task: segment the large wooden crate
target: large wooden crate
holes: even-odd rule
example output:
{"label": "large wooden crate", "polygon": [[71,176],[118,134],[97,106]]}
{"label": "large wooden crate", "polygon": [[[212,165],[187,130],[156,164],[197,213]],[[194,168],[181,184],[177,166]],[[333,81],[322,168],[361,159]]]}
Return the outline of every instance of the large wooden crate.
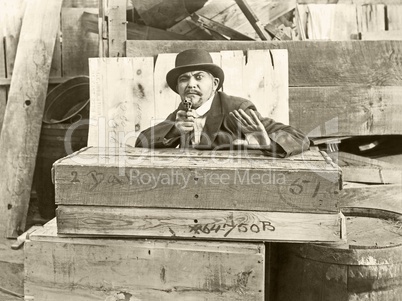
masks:
{"label": "large wooden crate", "polygon": [[261,243],[233,243],[199,241],[195,242],[154,240],[82,238],[62,238],[56,235],[56,223],[54,219],[42,228],[33,233],[25,245],[25,300],[44,301],[139,300],[170,300],[175,301],[186,300],[264,300],[265,246]]}
{"label": "large wooden crate", "polygon": [[207,151],[171,149],[156,150],[129,148],[113,154],[114,149],[87,148],[54,163],[54,170],[59,234],[144,236],[159,237],[224,239],[298,241],[338,241],[341,236],[338,208],[338,197],[341,185],[341,170],[323,153],[312,151],[286,159],[267,158],[257,151]]}

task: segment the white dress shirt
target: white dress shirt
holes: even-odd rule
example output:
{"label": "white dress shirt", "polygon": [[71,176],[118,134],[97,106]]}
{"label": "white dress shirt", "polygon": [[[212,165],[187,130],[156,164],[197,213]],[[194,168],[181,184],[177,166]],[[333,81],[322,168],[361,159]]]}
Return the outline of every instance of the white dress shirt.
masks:
{"label": "white dress shirt", "polygon": [[206,115],[209,111],[211,107],[215,94],[213,94],[209,99],[198,108],[194,110],[194,132],[192,136],[192,145],[197,145],[200,143],[201,135],[203,129],[205,125],[206,119]]}

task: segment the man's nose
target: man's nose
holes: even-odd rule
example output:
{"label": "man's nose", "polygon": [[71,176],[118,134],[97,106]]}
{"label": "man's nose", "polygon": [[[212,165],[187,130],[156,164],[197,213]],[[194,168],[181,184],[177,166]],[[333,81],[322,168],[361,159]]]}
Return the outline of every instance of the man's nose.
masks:
{"label": "man's nose", "polygon": [[195,77],[191,76],[189,79],[188,83],[188,87],[196,87],[196,82]]}

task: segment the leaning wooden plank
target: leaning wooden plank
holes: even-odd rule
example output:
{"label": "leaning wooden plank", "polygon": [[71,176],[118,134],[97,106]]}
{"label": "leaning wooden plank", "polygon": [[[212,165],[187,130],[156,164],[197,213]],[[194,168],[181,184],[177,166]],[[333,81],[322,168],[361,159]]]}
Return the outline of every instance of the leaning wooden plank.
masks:
{"label": "leaning wooden plank", "polygon": [[[402,49],[402,41],[294,41],[272,42],[257,41],[252,43],[245,41],[203,41],[202,48],[208,51],[264,49],[288,49],[289,63],[289,87],[346,86],[356,84],[371,86],[402,86],[402,72],[399,59]],[[195,41],[127,41],[127,56],[154,56],[160,53],[178,53],[184,49],[200,47],[200,43]]]}
{"label": "leaning wooden plank", "polygon": [[317,152],[307,152],[289,159],[277,159],[264,156],[258,151],[237,152],[233,151],[210,151],[190,150],[183,152],[178,149],[157,149],[121,148],[119,153],[113,153],[107,149],[87,148],[69,157],[57,161],[54,166],[56,191],[56,202],[60,204],[109,206],[112,198],[114,206],[216,209],[323,213],[328,212],[337,212],[337,195],[340,189],[341,171],[328,157]]}
{"label": "leaning wooden plank", "polygon": [[386,185],[382,184],[378,185],[370,185],[358,183],[346,182],[343,189],[340,194],[340,208],[356,207],[365,208],[371,208],[397,212],[402,214],[402,187],[401,183],[397,184],[390,184]]}
{"label": "leaning wooden plank", "polygon": [[114,147],[128,145],[134,146],[136,138],[141,131],[149,127],[154,114],[153,58],[138,57],[140,58],[92,58],[89,60],[90,66],[90,95],[91,99],[90,114],[92,122],[89,129],[88,145],[92,146],[109,147]]}
{"label": "leaning wooden plank", "polygon": [[95,13],[99,11],[94,8],[62,8],[62,25],[63,41],[62,54],[63,76],[89,75],[88,58],[98,57],[98,38],[96,34],[86,31],[82,18],[84,12]]}
{"label": "leaning wooden plank", "polygon": [[125,46],[125,42],[127,39],[126,12],[126,8],[127,0],[109,0],[108,6],[108,39],[109,43],[108,47],[109,51],[109,57],[123,57],[126,55]]}
{"label": "leaning wooden plank", "polygon": [[215,300],[264,301],[265,263],[265,246],[261,243],[250,243],[199,241],[184,241],[141,239],[63,238],[56,235],[56,224],[45,225],[44,229],[36,231],[26,243],[25,280],[24,290],[26,299],[61,301],[148,300],[186,301],[191,300]]}
{"label": "leaning wooden plank", "polygon": [[194,14],[191,15],[193,21],[197,22],[201,25],[205,27],[210,30],[215,31],[230,38],[230,40],[253,40],[253,39],[226,26],[212,20],[200,15]]}
{"label": "leaning wooden plank", "polygon": [[183,238],[187,239],[192,238],[212,240],[257,241],[276,241],[309,242],[320,241],[333,242],[341,240],[340,229],[340,217],[337,213],[323,214],[242,211],[222,210],[206,210],[151,208],[130,208],[83,206],[59,206],[57,210],[58,232],[61,235],[122,236],[147,237],[160,237],[176,239]]}
{"label": "leaning wooden plank", "polygon": [[[0,133],[3,123],[3,121],[6,108],[7,94],[7,87],[5,86],[0,86]],[[5,48],[3,36],[0,33],[0,78],[5,79],[6,77],[5,51],[4,50]],[[0,32],[4,32],[5,25],[4,10],[0,10]],[[5,0],[1,0],[0,5],[3,5]]]}
{"label": "leaning wooden plank", "polygon": [[392,30],[390,31],[370,31],[362,33],[361,34],[361,40],[402,40],[402,30]]}
{"label": "leaning wooden plank", "polygon": [[[16,58],[6,111],[0,139],[0,158],[2,167],[0,173],[1,182],[0,187],[0,194],[6,202],[8,210],[0,213],[7,218],[7,237],[16,237],[25,230],[25,224],[28,208],[32,181],[41,126],[51,62],[60,15],[62,0],[43,0],[41,1],[31,1],[27,4],[27,8],[20,34],[19,49]],[[44,20],[38,23],[37,20]]]}
{"label": "leaning wooden plank", "polygon": [[[402,105],[400,101],[402,94],[402,87],[356,86],[349,86],[319,87],[293,87],[289,89],[290,124],[304,131],[309,137],[332,136],[367,135],[402,134]],[[291,54],[289,54],[289,60],[291,60]]]}
{"label": "leaning wooden plank", "polygon": [[7,77],[11,78],[13,72],[17,50],[21,29],[21,27],[27,3],[27,0],[23,0],[9,1],[3,0],[2,7],[3,15],[3,21],[5,25],[2,34],[4,33],[5,43],[7,73]]}

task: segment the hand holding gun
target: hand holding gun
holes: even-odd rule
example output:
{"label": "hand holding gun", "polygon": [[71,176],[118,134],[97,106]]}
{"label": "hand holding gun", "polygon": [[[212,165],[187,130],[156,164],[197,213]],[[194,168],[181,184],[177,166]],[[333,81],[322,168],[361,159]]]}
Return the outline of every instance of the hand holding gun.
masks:
{"label": "hand holding gun", "polygon": [[[190,132],[185,132],[184,134],[183,132],[181,139],[181,148],[189,148],[190,140]],[[185,97],[185,98],[182,102],[184,107],[186,111],[187,112],[191,111],[192,106],[192,102],[190,97]]]}

